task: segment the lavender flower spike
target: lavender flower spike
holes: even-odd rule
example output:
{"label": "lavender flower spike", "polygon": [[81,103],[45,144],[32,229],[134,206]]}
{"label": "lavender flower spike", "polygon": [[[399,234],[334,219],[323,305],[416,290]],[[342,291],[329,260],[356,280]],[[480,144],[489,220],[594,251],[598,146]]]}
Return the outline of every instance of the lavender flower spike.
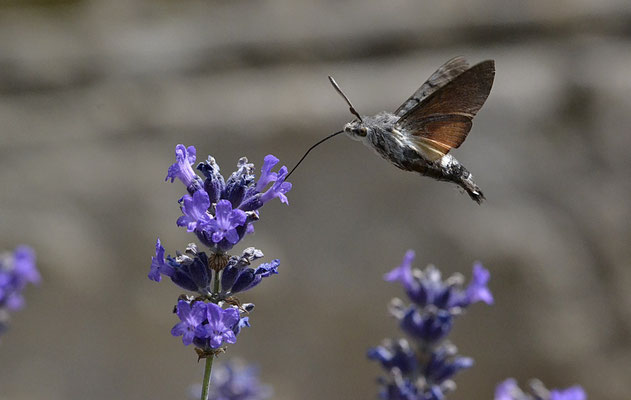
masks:
{"label": "lavender flower spike", "polygon": [[[405,339],[393,340],[386,340],[383,345],[371,349],[368,354],[369,358],[380,362],[388,375],[379,379],[381,390],[380,397],[384,400],[443,400],[446,394],[456,389],[452,379],[459,371],[469,368],[473,365],[473,359],[459,355],[456,347],[446,340],[456,318],[463,313],[463,309],[474,302],[480,300],[492,302],[492,296],[486,285],[491,275],[480,264],[474,267],[473,280],[467,288],[463,288],[464,278],[457,274],[443,280],[439,270],[431,265],[423,270],[413,269],[412,266],[415,256],[413,250],[407,251],[401,264],[383,277],[387,281],[401,283],[412,304],[406,305],[401,299],[394,299],[391,304],[390,311],[400,322],[401,329],[410,336],[412,344]],[[501,398],[497,400],[517,400]]]}

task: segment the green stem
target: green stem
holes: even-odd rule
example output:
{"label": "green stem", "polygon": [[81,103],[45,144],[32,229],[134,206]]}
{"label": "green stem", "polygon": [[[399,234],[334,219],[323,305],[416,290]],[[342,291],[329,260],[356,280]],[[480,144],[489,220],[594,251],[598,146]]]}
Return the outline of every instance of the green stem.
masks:
{"label": "green stem", "polygon": [[215,272],[214,275],[213,290],[213,294],[215,294],[215,295],[219,293],[220,278],[219,277],[220,272]]}
{"label": "green stem", "polygon": [[[204,376],[202,384],[202,389],[201,400],[208,400],[209,391],[212,366],[214,358],[214,355],[210,355],[210,356],[206,358]],[[213,295],[217,295],[220,289],[220,285],[219,272],[215,270],[214,274],[213,291]]]}
{"label": "green stem", "polygon": [[206,358],[205,366],[204,379],[203,377],[202,389],[201,400],[208,400],[209,389],[210,385],[210,381],[212,366],[214,358],[215,357],[211,355],[210,357]]}

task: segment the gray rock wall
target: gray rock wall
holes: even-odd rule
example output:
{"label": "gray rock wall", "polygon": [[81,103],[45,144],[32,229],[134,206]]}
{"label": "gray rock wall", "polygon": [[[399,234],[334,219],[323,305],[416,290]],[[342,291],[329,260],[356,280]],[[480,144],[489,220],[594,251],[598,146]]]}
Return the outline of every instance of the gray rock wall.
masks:
{"label": "gray rock wall", "polygon": [[196,145],[200,159],[212,153],[227,174],[242,154],[258,165],[269,152],[291,167],[306,148],[350,119],[344,104],[331,88],[325,76],[334,75],[362,114],[397,108],[444,60],[463,54],[473,62],[495,58],[498,71],[494,87],[465,144],[453,154],[472,171],[489,200],[479,207],[452,186],[398,171],[357,143],[340,136],[315,151],[294,175],[289,207],[274,202],[263,208],[256,234],[243,244],[261,248],[269,258],[281,258],[281,274],[244,296],[257,304],[251,324],[228,353],[261,365],[262,379],[275,387],[275,399],[375,399],[379,369],[365,359],[365,349],[400,333],[385,309],[389,298],[403,295],[400,289],[381,280],[383,274],[399,263],[406,249],[416,249],[418,267],[433,262],[446,273],[460,271],[468,275],[474,259],[491,269],[495,306],[476,306],[457,323],[452,339],[464,354],[475,357],[476,367],[460,375],[454,399],[491,399],[495,383],[512,375],[522,382],[537,376],[553,388],[582,383],[592,399],[626,399],[631,389],[631,134],[631,4],[628,0],[584,1],[282,1],[190,1],[94,0],[54,4],[13,2],[0,8],[0,248],[27,242],[37,250],[44,283],[26,293],[28,308],[14,315],[11,329],[1,343],[0,399],[183,399],[192,383],[201,382],[202,368],[192,351],[168,333],[177,318],[170,311],[180,291],[165,281],[157,285],[146,278],[157,235],[171,254],[193,239],[175,225],[182,185],[163,183],[176,144]]}

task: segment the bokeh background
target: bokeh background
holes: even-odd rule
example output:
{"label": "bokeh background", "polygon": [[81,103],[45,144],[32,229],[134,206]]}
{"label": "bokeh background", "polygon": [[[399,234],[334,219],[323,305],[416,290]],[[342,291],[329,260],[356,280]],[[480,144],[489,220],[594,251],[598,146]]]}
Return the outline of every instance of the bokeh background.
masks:
{"label": "bokeh background", "polygon": [[157,235],[172,254],[193,238],[175,225],[183,185],[163,182],[176,144],[196,145],[200,159],[211,153],[228,174],[243,154],[258,165],[269,152],[291,167],[311,143],[340,128],[351,116],[325,77],[333,74],[363,115],[397,108],[443,61],[460,54],[474,62],[494,58],[498,69],[494,87],[465,144],[453,154],[472,171],[489,200],[480,207],[451,185],[396,170],[360,144],[340,136],[317,149],[294,174],[289,208],[275,201],[264,208],[256,233],[235,250],[254,245],[282,261],[280,274],[244,296],[257,304],[251,324],[228,353],[259,365],[262,380],[274,386],[276,399],[375,399],[380,368],[364,359],[367,348],[400,333],[385,309],[390,298],[403,295],[399,287],[383,282],[382,275],[400,262],[406,249],[415,249],[419,268],[433,262],[446,273],[461,272],[468,276],[476,259],[491,270],[496,306],[476,306],[457,323],[452,338],[463,354],[475,357],[476,367],[460,375],[454,399],[492,399],[495,384],[511,375],[523,382],[538,376],[551,388],[582,384],[592,399],[627,399],[631,390],[631,57],[631,4],[628,0],[336,1],[249,0],[215,1],[87,0],[66,1],[2,0],[0,7],[0,246],[6,250],[24,242],[36,248],[43,284],[26,290],[27,308],[13,316],[12,327],[0,344],[0,399],[185,399],[191,384],[200,382],[203,368],[193,352],[168,333],[177,320],[171,311],[180,290],[167,281],[157,284],[146,278]]}

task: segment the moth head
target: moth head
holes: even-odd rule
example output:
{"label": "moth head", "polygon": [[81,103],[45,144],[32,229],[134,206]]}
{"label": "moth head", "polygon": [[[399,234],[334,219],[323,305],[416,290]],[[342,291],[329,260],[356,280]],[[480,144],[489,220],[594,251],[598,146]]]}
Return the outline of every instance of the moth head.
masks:
{"label": "moth head", "polygon": [[347,135],[353,139],[357,140],[361,140],[363,138],[367,135],[367,129],[363,122],[358,120],[354,120],[344,125],[344,131]]}

